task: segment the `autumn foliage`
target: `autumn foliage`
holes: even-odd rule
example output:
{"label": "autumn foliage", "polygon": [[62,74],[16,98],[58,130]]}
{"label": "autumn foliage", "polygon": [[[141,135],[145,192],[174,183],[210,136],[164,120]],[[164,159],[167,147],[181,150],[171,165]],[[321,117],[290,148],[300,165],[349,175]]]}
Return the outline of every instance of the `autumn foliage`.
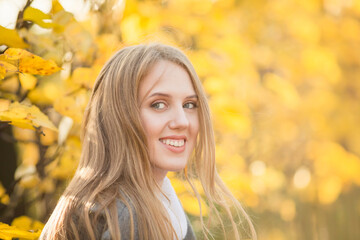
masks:
{"label": "autumn foliage", "polygon": [[[251,215],[261,239],[281,240],[286,239],[360,239],[360,205],[360,81],[360,2],[331,0],[275,0],[267,1],[245,0],[220,0],[114,1],[89,1],[90,11],[86,20],[78,20],[54,0],[50,11],[46,13],[32,6],[29,0],[19,13],[15,28],[0,27],[0,175],[0,239],[36,239],[76,167],[81,153],[80,128],[83,113],[96,77],[105,61],[117,50],[127,45],[155,41],[171,44],[182,48],[193,62],[208,95],[215,127],[217,166],[221,176]],[[199,207],[188,186],[171,174],[172,182],[196,230],[199,226]]]}

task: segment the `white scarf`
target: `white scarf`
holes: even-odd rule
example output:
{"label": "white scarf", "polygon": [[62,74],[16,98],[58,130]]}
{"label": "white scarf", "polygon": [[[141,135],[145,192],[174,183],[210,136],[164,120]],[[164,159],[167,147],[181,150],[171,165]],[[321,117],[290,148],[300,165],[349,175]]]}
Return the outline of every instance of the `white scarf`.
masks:
{"label": "white scarf", "polygon": [[[174,189],[173,188],[170,181],[166,176],[163,181],[162,188],[162,190],[166,196],[161,195],[160,199],[162,202],[170,217],[171,222],[176,234],[179,240],[180,239],[184,239],[186,235],[187,231],[187,221],[185,213],[177,196]],[[175,235],[173,239],[176,239]],[[167,197],[168,199],[165,198]]]}

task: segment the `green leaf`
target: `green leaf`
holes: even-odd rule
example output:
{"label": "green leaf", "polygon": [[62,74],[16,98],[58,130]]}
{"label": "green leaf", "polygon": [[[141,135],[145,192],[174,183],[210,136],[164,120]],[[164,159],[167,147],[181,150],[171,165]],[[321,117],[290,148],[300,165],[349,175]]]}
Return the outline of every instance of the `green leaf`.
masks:
{"label": "green leaf", "polygon": [[17,31],[13,29],[8,29],[4,27],[0,26],[0,45],[4,45],[3,44],[9,47],[27,48],[28,46],[28,44],[24,42],[22,38],[18,35]]}

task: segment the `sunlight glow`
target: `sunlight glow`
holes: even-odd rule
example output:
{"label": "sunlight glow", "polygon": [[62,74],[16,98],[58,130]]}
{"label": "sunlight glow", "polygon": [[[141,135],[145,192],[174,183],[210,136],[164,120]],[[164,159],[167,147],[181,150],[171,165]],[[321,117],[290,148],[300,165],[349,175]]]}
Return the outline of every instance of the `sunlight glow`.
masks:
{"label": "sunlight glow", "polygon": [[311,176],[310,171],[305,167],[303,166],[299,168],[294,175],[293,179],[293,183],[296,188],[301,189],[302,189],[308,186],[309,182],[310,184]]}
{"label": "sunlight glow", "polygon": [[255,161],[251,163],[250,168],[251,173],[255,176],[261,176],[265,173],[266,169],[266,167],[265,162],[257,160],[259,161]]}

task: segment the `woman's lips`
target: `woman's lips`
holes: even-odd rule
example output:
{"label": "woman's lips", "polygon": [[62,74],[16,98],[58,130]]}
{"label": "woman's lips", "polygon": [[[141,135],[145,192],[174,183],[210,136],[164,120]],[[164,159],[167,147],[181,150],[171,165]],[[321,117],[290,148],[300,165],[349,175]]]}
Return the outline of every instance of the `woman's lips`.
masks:
{"label": "woman's lips", "polygon": [[[172,138],[162,138],[158,140],[163,144],[164,148],[165,147],[169,150],[175,153],[180,153],[184,151],[186,147],[186,137],[176,137]],[[176,146],[173,146],[174,145]]]}
{"label": "woman's lips", "polygon": [[180,153],[184,151],[185,150],[186,142],[185,142],[183,146],[179,147],[175,147],[175,146],[168,145],[160,141],[163,146],[164,146],[169,150],[175,153]]}

